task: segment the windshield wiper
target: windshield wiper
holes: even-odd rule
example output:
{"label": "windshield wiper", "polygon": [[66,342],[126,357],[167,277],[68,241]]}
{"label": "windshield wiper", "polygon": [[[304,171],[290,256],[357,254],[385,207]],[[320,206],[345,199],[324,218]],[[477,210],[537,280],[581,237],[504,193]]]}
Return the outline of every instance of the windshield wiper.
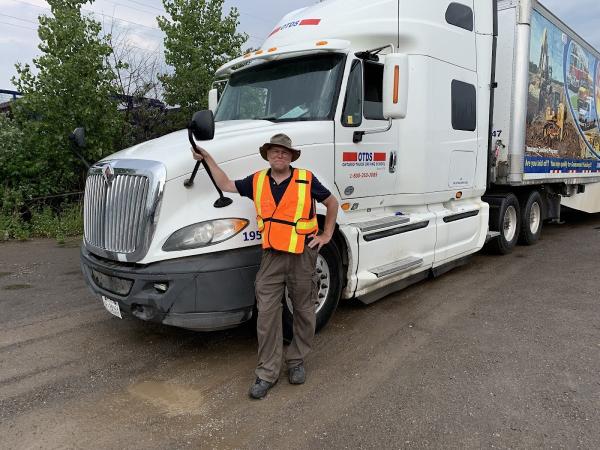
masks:
{"label": "windshield wiper", "polygon": [[254,119],[257,120],[265,120],[273,122],[277,122],[278,120],[278,118],[274,116],[270,116],[266,117],[259,117]]}

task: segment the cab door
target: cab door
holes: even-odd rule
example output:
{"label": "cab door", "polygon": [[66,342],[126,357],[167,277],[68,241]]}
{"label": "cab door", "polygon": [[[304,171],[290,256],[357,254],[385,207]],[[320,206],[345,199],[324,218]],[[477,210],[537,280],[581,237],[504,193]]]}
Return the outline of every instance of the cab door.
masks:
{"label": "cab door", "polygon": [[382,92],[383,76],[383,64],[355,59],[351,62],[341,116],[335,121],[335,181],[342,199],[377,196],[392,194],[395,190],[396,179],[395,170],[396,155],[398,150],[398,124],[393,122],[390,129],[384,132],[362,135],[362,131],[382,130],[388,128],[388,122],[383,116]]}

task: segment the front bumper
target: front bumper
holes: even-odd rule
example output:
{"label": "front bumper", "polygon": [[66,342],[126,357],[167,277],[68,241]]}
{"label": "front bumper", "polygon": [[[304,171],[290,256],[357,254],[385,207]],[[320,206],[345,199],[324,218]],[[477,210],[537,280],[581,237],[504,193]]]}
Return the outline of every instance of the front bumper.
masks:
{"label": "front bumper", "polygon": [[88,285],[94,294],[102,295],[118,302],[122,311],[140,319],[200,331],[208,331],[233,327],[251,318],[255,302],[254,283],[261,259],[261,247],[257,246],[141,265],[107,260],[92,254],[82,245],[80,254],[82,270]]}

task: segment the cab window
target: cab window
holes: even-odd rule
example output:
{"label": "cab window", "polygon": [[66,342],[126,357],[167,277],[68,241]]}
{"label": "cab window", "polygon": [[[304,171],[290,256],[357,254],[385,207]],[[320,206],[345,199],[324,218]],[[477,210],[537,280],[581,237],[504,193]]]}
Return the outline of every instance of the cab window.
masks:
{"label": "cab window", "polygon": [[352,64],[348,80],[346,95],[342,116],[342,125],[349,127],[356,127],[362,124],[362,111],[363,105],[362,98],[363,86],[362,66],[360,60],[355,60]]}
{"label": "cab window", "polygon": [[267,89],[260,87],[251,86],[244,91],[240,92],[239,104],[239,115],[246,117],[255,114],[262,117],[267,114],[268,98],[269,93]]}
{"label": "cab window", "polygon": [[382,64],[365,61],[364,66],[364,116],[366,119],[379,120],[385,120],[383,113],[383,79],[384,67]]}

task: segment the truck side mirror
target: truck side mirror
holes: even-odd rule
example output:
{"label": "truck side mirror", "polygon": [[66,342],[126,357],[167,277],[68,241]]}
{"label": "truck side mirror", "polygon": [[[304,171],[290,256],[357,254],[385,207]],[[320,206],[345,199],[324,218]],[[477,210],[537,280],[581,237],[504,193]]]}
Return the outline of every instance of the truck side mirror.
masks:
{"label": "truck side mirror", "polygon": [[392,53],[385,56],[385,60],[383,82],[383,114],[385,118],[392,119],[404,119],[407,115],[408,97],[409,75],[408,54]]}
{"label": "truck side mirror", "polygon": [[82,127],[78,127],[69,135],[69,139],[71,143],[71,149],[73,152],[83,164],[89,170],[90,164],[77,149],[82,150],[86,147],[85,136],[85,129]]}
{"label": "truck side mirror", "polygon": [[208,96],[208,109],[214,113],[215,113],[218,105],[218,92],[217,88],[214,88],[209,91]]}
{"label": "truck side mirror", "polygon": [[[215,124],[212,110],[204,110],[195,112],[188,127],[188,138],[191,145],[196,153],[200,151],[194,139],[202,141],[207,140],[213,140],[215,131]],[[218,208],[226,207],[232,203],[232,199],[224,196],[222,191],[217,184],[206,161],[197,161],[191,175],[190,179],[184,181],[184,186],[188,188],[192,187],[196,175],[200,164],[202,164],[212,183],[219,194],[219,199],[215,200],[214,207]]]}
{"label": "truck side mirror", "polygon": [[190,123],[188,127],[193,133],[195,139],[200,141],[211,140],[214,138],[215,129],[215,125],[213,113],[211,110],[202,110],[204,111],[199,111],[194,114]]}
{"label": "truck side mirror", "polygon": [[84,148],[86,144],[85,141],[85,129],[82,127],[77,127],[69,137],[70,140],[79,148]]}

